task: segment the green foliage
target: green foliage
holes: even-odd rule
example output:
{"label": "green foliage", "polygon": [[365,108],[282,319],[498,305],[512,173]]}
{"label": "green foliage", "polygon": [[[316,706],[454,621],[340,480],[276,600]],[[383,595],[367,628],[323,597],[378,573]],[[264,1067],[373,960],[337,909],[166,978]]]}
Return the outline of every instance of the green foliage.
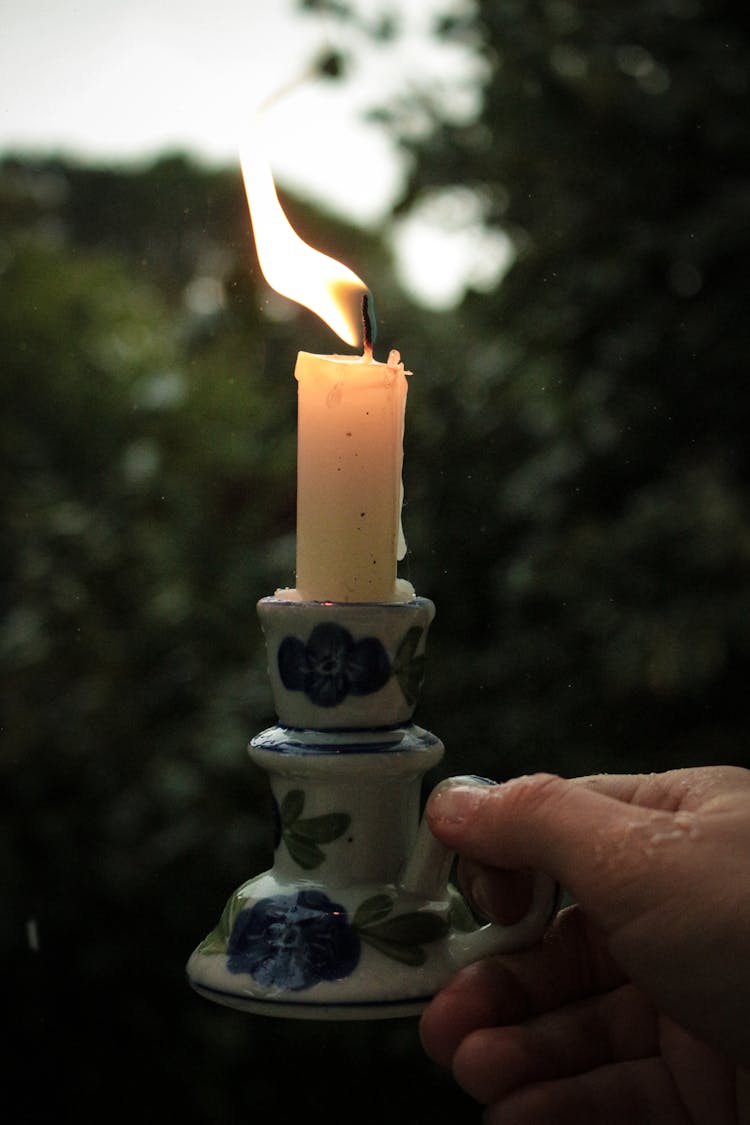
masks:
{"label": "green foliage", "polygon": [[400,644],[394,658],[393,673],[398,681],[407,703],[411,706],[415,705],[418,700],[424,677],[425,658],[424,654],[416,655],[416,650],[423,635],[423,629],[418,626],[412,626],[407,632]]}
{"label": "green foliage", "polygon": [[[294,579],[295,406],[294,359],[299,335],[323,351],[328,343],[307,317],[278,321],[260,313],[268,299],[248,261],[247,234],[234,234],[238,182],[171,160],[140,172],[109,172],[15,160],[0,166],[0,209],[6,234],[0,246],[2,548],[0,818],[0,878],[5,894],[0,930],[14,1035],[5,1057],[6,1097],[24,1106],[24,1120],[88,1120],[105,1108],[110,1120],[245,1121],[251,1112],[276,1115],[288,1052],[311,1115],[326,1101],[319,1082],[333,1056],[352,1082],[360,1081],[375,1049],[394,1075],[372,1100],[372,1112],[382,1121],[405,1072],[432,1073],[419,1049],[414,1025],[310,1028],[218,1012],[186,987],[183,965],[234,888],[271,862],[271,820],[266,778],[246,761],[246,742],[274,719],[255,601]],[[291,829],[310,850],[342,832],[345,817],[298,819]],[[318,245],[347,241],[341,226],[321,217]],[[301,228],[314,224],[311,209],[297,203],[294,216]],[[163,191],[179,209],[164,227]]]}
{"label": "green foliage", "polygon": [[[742,685],[747,672],[748,448],[750,401],[743,372],[749,350],[743,333],[750,198],[743,172],[750,140],[746,111],[750,48],[744,21],[730,5],[654,4],[495,4],[488,1],[443,22],[440,32],[486,59],[481,115],[468,123],[439,119],[436,97],[416,83],[381,113],[416,157],[402,215],[441,191],[472,190],[488,221],[512,239],[513,265],[495,292],[469,294],[454,324],[432,338],[414,368],[430,378],[410,452],[409,519],[417,519],[438,564],[420,579],[439,607],[436,631],[454,656],[427,675],[426,692],[439,692],[438,716],[452,695],[447,745],[466,742],[466,715],[490,734],[491,746],[465,755],[492,775],[541,765],[569,772],[595,768],[651,768],[698,760],[746,760]],[[419,482],[430,441],[440,447],[432,472]],[[415,135],[412,123],[433,111],[433,127]]]}

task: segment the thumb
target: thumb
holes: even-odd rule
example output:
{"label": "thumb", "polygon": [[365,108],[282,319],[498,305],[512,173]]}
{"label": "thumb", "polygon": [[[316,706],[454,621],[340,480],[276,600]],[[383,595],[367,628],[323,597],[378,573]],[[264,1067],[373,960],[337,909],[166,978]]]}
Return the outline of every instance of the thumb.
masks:
{"label": "thumb", "polygon": [[491,788],[457,784],[438,789],[427,803],[426,815],[433,834],[462,856],[493,868],[532,868],[550,874],[573,894],[604,929],[614,928],[662,897],[671,875],[668,871],[661,872],[650,864],[648,840],[673,828],[673,813],[633,805],[589,786],[552,775],[540,774],[517,778]]}

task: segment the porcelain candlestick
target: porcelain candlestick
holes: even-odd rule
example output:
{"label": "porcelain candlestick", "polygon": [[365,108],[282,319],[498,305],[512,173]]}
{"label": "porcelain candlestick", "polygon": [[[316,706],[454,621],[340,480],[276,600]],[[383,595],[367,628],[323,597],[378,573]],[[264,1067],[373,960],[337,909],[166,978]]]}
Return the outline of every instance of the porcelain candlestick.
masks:
{"label": "porcelain candlestick", "polygon": [[[399,603],[337,603],[303,602],[274,597],[259,602],[259,614],[266,640],[270,677],[279,723],[253,738],[249,756],[269,774],[275,809],[275,857],[271,869],[249,880],[231,895],[217,926],[190,956],[187,973],[193,988],[212,1000],[253,1013],[316,1019],[359,1019],[418,1014],[458,968],[491,953],[521,949],[538,941],[555,910],[555,886],[547,877],[537,875],[531,908],[518,924],[507,927],[477,921],[449,879],[453,857],[420,822],[422,777],[445,753],[439,738],[411,722],[423,676],[426,636],[435,611],[432,603],[422,597]],[[450,778],[440,784],[483,783],[480,779]]]}

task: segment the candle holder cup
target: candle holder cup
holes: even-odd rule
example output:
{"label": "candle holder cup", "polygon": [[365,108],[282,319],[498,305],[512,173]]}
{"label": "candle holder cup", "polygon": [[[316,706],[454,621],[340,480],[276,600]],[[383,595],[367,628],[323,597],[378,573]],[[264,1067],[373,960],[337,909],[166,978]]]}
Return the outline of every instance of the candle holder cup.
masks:
{"label": "candle holder cup", "polygon": [[[253,1013],[312,1019],[367,1019],[418,1014],[458,968],[492,953],[514,951],[537,943],[556,910],[556,886],[544,875],[536,875],[531,908],[518,923],[508,926],[478,922],[450,880],[453,855],[436,840],[420,816],[422,776],[441,760],[445,748],[436,736],[412,723],[423,675],[426,638],[435,611],[432,602],[421,597],[398,603],[333,603],[286,600],[281,596],[262,599],[258,608],[267,646],[270,679],[279,722],[251,740],[249,757],[268,773],[274,799],[275,856],[272,868],[246,882],[232,894],[217,925],[192,953],[187,968],[189,982],[199,993],[219,1003]],[[479,778],[447,778],[440,785],[487,784]]]}

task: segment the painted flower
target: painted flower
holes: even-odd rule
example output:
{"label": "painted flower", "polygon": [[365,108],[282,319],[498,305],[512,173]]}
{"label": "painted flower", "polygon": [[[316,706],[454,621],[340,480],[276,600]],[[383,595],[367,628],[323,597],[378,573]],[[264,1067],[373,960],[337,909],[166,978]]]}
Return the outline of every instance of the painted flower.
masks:
{"label": "painted flower", "polygon": [[282,682],[289,691],[303,691],[314,704],[324,707],[335,707],[349,695],[366,695],[379,690],[389,679],[392,671],[387,654],[381,642],[374,636],[355,641],[350,632],[336,623],[322,623],[315,626],[306,644],[294,636],[285,637],[278,650],[278,667]]}
{"label": "painted flower", "polygon": [[361,948],[359,936],[349,923],[346,910],[319,891],[307,890],[293,894],[273,896],[261,900],[237,915],[227,945],[227,966],[232,973],[249,973],[260,985],[295,991],[306,989],[321,981],[334,981],[350,975],[358,964]]}

